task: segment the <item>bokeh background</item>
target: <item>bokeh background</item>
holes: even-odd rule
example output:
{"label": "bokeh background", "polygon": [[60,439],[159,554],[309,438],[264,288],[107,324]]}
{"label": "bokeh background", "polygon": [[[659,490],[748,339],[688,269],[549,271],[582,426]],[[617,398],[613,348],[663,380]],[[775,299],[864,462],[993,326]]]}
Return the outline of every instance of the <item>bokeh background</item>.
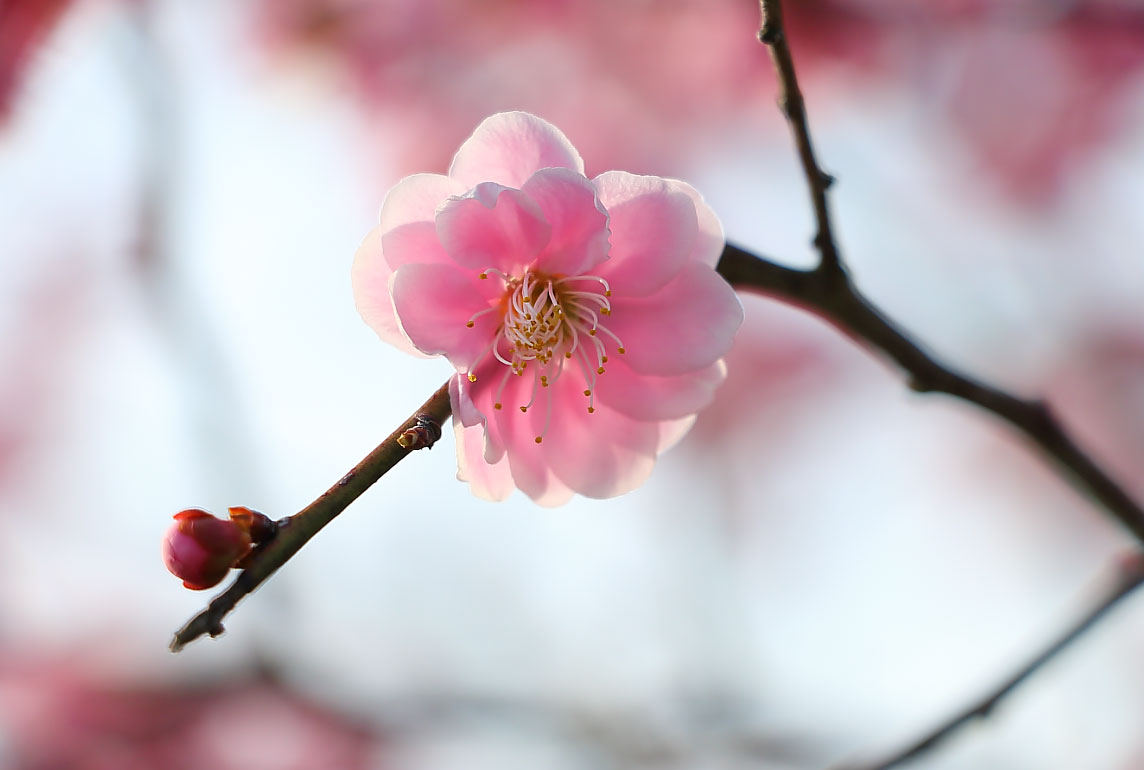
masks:
{"label": "bokeh background", "polygon": [[[279,769],[815,768],[893,747],[996,681],[1078,611],[1094,578],[1130,540],[992,419],[954,401],[909,394],[894,371],[805,313],[751,296],[721,396],[642,489],[620,499],[541,510],[519,494],[501,505],[473,499],[456,475],[451,436],[389,474],[231,616],[225,637],[170,655],[168,637],[212,595],[185,591],[161,566],[157,542],[176,510],[248,505],[278,517],[300,509],[364,455],[449,374],[446,362],[410,360],[379,342],[353,311],[348,267],[388,188],[411,171],[445,171],[452,153],[486,114],[524,108],[557,123],[583,153],[590,176],[611,168],[685,178],[705,192],[733,240],[793,265],[811,264],[812,215],[748,0],[7,0],[0,5],[0,768],[16,770]],[[949,361],[1024,394],[1046,394],[1083,441],[1138,497],[1144,496],[1144,4],[1134,0],[788,0],[788,24],[823,166],[839,177],[832,199],[841,245],[866,292]],[[1131,770],[1144,767],[1144,598],[1137,597],[988,719],[918,765],[940,769]]]}

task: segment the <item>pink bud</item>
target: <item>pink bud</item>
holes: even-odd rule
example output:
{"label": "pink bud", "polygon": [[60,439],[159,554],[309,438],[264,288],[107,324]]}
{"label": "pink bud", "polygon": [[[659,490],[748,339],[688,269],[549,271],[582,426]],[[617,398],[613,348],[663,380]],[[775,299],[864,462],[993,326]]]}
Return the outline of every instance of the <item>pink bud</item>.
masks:
{"label": "pink bud", "polygon": [[203,590],[218,584],[235,564],[249,552],[252,540],[249,526],[242,526],[233,520],[221,520],[200,509],[187,509],[174,516],[175,522],[165,534],[162,549],[164,561],[169,571],[182,580],[185,587],[194,590]]}

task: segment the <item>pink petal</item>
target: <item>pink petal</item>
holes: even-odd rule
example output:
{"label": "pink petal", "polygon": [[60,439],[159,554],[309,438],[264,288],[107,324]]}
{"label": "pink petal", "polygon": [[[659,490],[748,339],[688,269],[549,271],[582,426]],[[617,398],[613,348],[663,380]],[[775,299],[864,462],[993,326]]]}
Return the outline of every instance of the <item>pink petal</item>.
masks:
{"label": "pink petal", "polygon": [[468,483],[473,494],[483,499],[494,501],[501,501],[508,498],[515,487],[507,458],[493,465],[484,460],[485,433],[483,427],[466,427],[455,420],[453,424],[456,442],[458,459],[458,469],[457,478]]}
{"label": "pink petal", "polygon": [[596,271],[608,281],[615,296],[646,296],[659,290],[676,276],[686,263],[695,245],[698,233],[696,209],[690,196],[674,187],[666,180],[656,177],[634,175],[618,171],[609,171],[594,180],[599,197],[609,213],[611,234],[610,259]]}
{"label": "pink petal", "polygon": [[538,171],[524,185],[522,190],[536,202],[551,227],[551,237],[546,248],[537,261],[536,267],[551,274],[576,275],[584,273],[607,258],[609,247],[608,215],[596,196],[595,187],[586,177],[571,169],[551,168]]}
{"label": "pink petal", "polygon": [[401,226],[418,222],[433,222],[439,206],[451,197],[464,194],[468,188],[455,180],[443,175],[421,173],[406,177],[396,184],[388,193],[382,205],[380,217],[380,223],[383,231],[389,231]]}
{"label": "pink petal", "polygon": [[727,368],[722,359],[702,369],[679,376],[666,377],[637,374],[628,366],[625,355],[617,355],[611,359],[597,385],[596,396],[598,401],[635,420],[648,421],[670,420],[692,415],[707,407],[714,399],[714,392],[726,377]]}
{"label": "pink petal", "polygon": [[395,272],[392,281],[393,305],[403,332],[419,350],[429,355],[443,354],[461,371],[466,371],[479,360],[495,338],[495,333],[500,321],[500,313],[493,311],[474,319],[474,327],[468,328],[466,324],[477,312],[489,308],[490,304],[476,280],[450,264],[415,264],[405,264]]}
{"label": "pink petal", "polygon": [[404,264],[415,262],[442,262],[450,260],[437,236],[435,223],[436,209],[452,196],[463,194],[466,190],[461,184],[446,176],[430,174],[417,174],[402,179],[387,195],[380,214],[383,247],[389,266],[395,270]]}
{"label": "pink petal", "polygon": [[483,121],[456,154],[448,175],[468,188],[483,182],[494,182],[518,189],[537,171],[543,168],[557,167],[570,168],[582,174],[584,170],[583,162],[578,153],[562,132],[546,121],[524,112],[509,112],[493,115]]}
{"label": "pink petal", "polygon": [[[527,403],[532,386],[532,378],[512,376],[509,380],[502,395],[503,409],[494,411],[494,419],[505,449],[514,482],[518,488],[536,502],[547,507],[562,504],[571,498],[573,491],[554,475],[545,444],[535,444],[535,437],[542,429],[543,413],[539,407],[526,414],[520,412],[518,407]],[[540,425],[535,424],[537,419],[541,421]]]}
{"label": "pink petal", "polygon": [[370,232],[356,252],[351,270],[351,282],[356,308],[367,325],[383,340],[403,351],[419,357],[424,357],[401,331],[397,321],[389,288],[392,272],[383,253],[381,228],[377,227]]}
{"label": "pink petal", "polygon": [[675,420],[658,423],[659,431],[659,440],[657,452],[661,454],[675,446],[690,430],[696,421],[698,415],[691,415]]}
{"label": "pink petal", "polygon": [[459,374],[450,382],[450,399],[455,417],[459,417],[464,427],[483,426],[487,437],[484,448],[484,460],[489,463],[497,463],[504,455],[505,451],[494,416],[495,411],[494,402],[506,371],[512,371],[491,356],[474,370],[478,380],[474,382]]}
{"label": "pink petal", "polygon": [[[587,413],[587,402],[575,377],[562,377],[554,386],[544,390],[552,391],[553,405],[549,430],[540,446],[557,477],[572,490],[587,497],[602,499],[623,494],[637,487],[647,479],[654,465],[659,437],[658,423],[633,420],[597,402],[594,414]],[[534,425],[544,416],[538,413]]]}
{"label": "pink petal", "polygon": [[508,274],[518,274],[522,267],[533,262],[549,240],[551,229],[539,207],[526,193],[491,183],[481,183],[464,196],[450,199],[439,211],[436,218],[436,230],[441,243],[456,264],[479,271],[494,268]]}
{"label": "pink petal", "polygon": [[680,180],[666,179],[672,189],[686,194],[691,198],[697,214],[698,231],[696,239],[689,257],[690,261],[697,261],[714,268],[721,257],[725,244],[724,232],[720,221],[712,209],[697,190],[689,184]]}
{"label": "pink petal", "polygon": [[612,314],[604,325],[621,338],[626,349],[625,362],[635,372],[647,375],[674,376],[706,368],[726,354],[743,319],[742,307],[734,291],[718,274],[704,264],[693,262],[687,264],[676,279],[652,296],[614,300]]}

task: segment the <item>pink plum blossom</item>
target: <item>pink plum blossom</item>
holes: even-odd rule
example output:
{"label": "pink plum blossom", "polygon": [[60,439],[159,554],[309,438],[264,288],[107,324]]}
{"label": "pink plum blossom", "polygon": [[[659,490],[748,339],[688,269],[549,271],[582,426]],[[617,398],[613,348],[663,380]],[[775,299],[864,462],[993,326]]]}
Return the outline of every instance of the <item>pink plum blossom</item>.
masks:
{"label": "pink plum blossom", "polygon": [[419,174],[403,179],[387,194],[377,226],[358,249],[351,274],[358,311],[383,340],[416,355],[444,355],[458,370],[451,389],[460,478],[484,499],[505,499],[516,486],[541,505],[560,505],[575,493],[603,499],[631,491],[648,477],[657,455],[682,437],[727,374],[723,360],[744,317],[737,295],[713,269],[724,247],[721,225],[697,192],[685,182],[613,171],[588,180],[579,154],[559,130],[535,116],[515,111],[488,117],[458,151],[448,175]]}

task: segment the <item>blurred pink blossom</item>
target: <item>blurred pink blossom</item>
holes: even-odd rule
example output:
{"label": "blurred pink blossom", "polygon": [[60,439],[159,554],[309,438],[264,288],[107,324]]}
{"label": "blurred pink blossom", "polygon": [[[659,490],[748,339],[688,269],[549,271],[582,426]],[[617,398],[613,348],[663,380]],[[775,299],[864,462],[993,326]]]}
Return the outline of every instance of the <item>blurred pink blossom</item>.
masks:
{"label": "blurred pink blossom", "polygon": [[603,499],[630,491],[648,477],[657,455],[683,435],[726,376],[723,360],[744,317],[737,296],[713,269],[724,247],[721,224],[696,191],[682,182],[613,171],[588,180],[579,153],[556,128],[531,114],[501,113],[484,121],[457,153],[448,176],[422,174],[406,178],[390,191],[382,208],[380,225],[368,236],[355,257],[353,280],[358,311],[383,339],[409,352],[446,356],[458,371],[451,388],[461,477],[481,497],[503,500],[515,486],[543,505],[562,504],[575,493]]}
{"label": "blurred pink blossom", "polygon": [[0,5],[0,121],[5,120],[10,111],[22,78],[34,54],[36,48],[47,35],[69,5],[71,0],[4,0]]}

